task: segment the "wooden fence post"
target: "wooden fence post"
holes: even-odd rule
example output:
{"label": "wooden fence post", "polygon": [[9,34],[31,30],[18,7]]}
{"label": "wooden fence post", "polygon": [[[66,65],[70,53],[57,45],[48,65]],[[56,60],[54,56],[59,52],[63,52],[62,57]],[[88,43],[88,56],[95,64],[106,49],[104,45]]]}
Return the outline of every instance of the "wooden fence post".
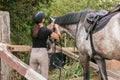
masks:
{"label": "wooden fence post", "polygon": [[[9,43],[10,43],[10,21],[9,12],[5,11],[0,11],[0,42]],[[1,70],[0,68],[1,72],[0,70],[1,75],[0,76],[0,80],[9,80],[8,77],[9,79],[10,70],[11,72],[12,68],[2,60],[0,60],[1,61],[0,64],[1,62],[0,66]]]}

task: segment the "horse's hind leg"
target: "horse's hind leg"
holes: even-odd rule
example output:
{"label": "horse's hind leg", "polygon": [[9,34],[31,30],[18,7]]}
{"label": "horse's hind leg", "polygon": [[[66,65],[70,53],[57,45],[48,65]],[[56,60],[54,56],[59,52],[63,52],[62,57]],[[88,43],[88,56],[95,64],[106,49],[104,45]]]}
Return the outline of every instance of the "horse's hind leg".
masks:
{"label": "horse's hind leg", "polygon": [[84,80],[89,80],[90,79],[89,70],[89,61],[90,59],[88,55],[84,55],[80,57],[80,61],[82,65],[83,70]]}
{"label": "horse's hind leg", "polygon": [[94,57],[98,65],[100,73],[101,80],[108,80],[107,76],[106,67],[105,59],[98,55],[95,55]]}

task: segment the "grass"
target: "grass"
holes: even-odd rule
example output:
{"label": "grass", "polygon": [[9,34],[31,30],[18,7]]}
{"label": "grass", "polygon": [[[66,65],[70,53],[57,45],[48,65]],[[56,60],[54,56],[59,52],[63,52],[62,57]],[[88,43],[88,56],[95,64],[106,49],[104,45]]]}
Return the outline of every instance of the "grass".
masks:
{"label": "grass", "polygon": [[[68,80],[73,78],[77,78],[83,76],[82,72],[82,68],[80,63],[72,60],[70,62],[72,63],[68,64],[67,64],[63,67],[65,68],[61,70],[61,79],[60,80]],[[59,69],[54,69],[56,70],[49,71],[49,80],[59,80],[60,72]],[[90,76],[96,76],[97,75],[96,71],[91,68],[90,69]]]}

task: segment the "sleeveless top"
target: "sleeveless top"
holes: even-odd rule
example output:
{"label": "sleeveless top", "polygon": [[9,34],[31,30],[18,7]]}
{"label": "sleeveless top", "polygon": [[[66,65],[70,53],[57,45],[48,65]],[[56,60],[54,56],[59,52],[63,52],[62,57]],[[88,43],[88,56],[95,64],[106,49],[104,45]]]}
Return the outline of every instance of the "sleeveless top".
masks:
{"label": "sleeveless top", "polygon": [[[36,38],[32,36],[32,47],[35,48],[46,48],[47,46],[46,47],[48,37],[51,35],[52,31],[45,27],[41,27],[41,29],[40,27],[38,33],[38,37],[36,37]],[[31,29],[31,35],[33,31]]]}

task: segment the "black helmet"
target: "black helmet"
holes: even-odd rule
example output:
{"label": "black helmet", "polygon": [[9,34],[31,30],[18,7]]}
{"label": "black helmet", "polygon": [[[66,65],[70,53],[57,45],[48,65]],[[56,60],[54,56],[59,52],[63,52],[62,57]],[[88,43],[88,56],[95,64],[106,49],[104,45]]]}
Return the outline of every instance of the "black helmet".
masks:
{"label": "black helmet", "polygon": [[45,18],[45,13],[42,11],[38,11],[34,13],[32,18],[35,23],[39,23],[43,21],[41,20]]}

